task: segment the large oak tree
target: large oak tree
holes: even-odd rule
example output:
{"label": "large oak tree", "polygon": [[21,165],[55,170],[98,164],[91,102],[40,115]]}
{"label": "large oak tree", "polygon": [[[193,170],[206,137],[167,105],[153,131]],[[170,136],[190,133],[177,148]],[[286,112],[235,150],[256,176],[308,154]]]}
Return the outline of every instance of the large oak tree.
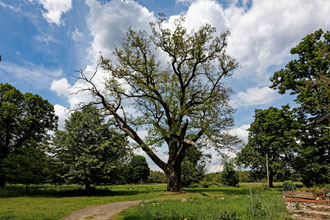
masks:
{"label": "large oak tree", "polygon": [[[173,30],[163,27],[166,19],[161,15],[156,23],[151,24],[152,34],[141,31],[136,32],[130,28],[121,46],[116,49],[113,55],[117,59],[113,60],[102,57],[100,61],[102,69],[108,73],[108,77],[104,83],[105,89],[101,91],[93,79],[96,72],[89,78],[82,71],[80,79],[89,85],[88,89],[93,95],[94,99],[92,103],[103,107],[108,115],[112,115],[116,121],[118,127],[134,140],[137,144],[167,175],[167,191],[181,191],[181,164],[191,146],[198,141],[203,140],[208,146],[212,145],[219,148],[231,143],[234,139],[227,134],[221,133],[233,125],[232,115],[233,111],[228,102],[231,90],[222,83],[223,78],[230,76],[237,67],[237,62],[226,53],[228,32],[222,34],[218,37],[215,28],[207,24],[194,31],[189,32],[183,25],[184,17],[176,20]],[[163,161],[155,154],[154,147],[166,144],[168,148],[168,162]],[[148,136],[143,141],[136,128],[148,129]],[[125,108],[129,105],[135,108],[137,113],[129,116]],[[161,56],[155,55],[160,52]]]}

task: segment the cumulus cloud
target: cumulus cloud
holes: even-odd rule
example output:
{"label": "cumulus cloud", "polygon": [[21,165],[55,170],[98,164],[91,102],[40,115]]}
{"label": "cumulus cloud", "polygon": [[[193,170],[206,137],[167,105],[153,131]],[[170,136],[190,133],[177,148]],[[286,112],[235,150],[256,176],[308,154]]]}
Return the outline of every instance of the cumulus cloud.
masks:
{"label": "cumulus cloud", "polygon": [[65,129],[64,128],[65,123],[65,119],[67,119],[70,115],[70,110],[67,108],[66,108],[63,106],[57,104],[55,105],[54,106],[55,114],[57,115],[59,119],[58,122],[58,128],[61,130]]}
{"label": "cumulus cloud", "polygon": [[261,85],[268,81],[267,69],[272,65],[282,65],[290,59],[290,49],[298,43],[303,37],[319,28],[330,29],[330,24],[327,20],[330,8],[330,2],[325,0],[310,1],[308,0],[293,0],[289,1],[285,0],[272,1],[256,0],[252,0],[252,6],[248,11],[233,4],[224,11],[224,15],[227,21],[227,27],[232,31],[232,36],[229,40],[229,52],[238,59],[242,68],[235,77],[246,77],[255,76],[254,80]]}
{"label": "cumulus cloud", "polygon": [[66,78],[62,78],[58,80],[54,80],[51,82],[51,86],[50,88],[51,90],[56,92],[59,96],[63,96],[68,97],[70,94],[70,89],[71,85],[69,84],[67,79]]}
{"label": "cumulus cloud", "polygon": [[274,90],[266,86],[266,87],[259,88],[257,87],[249,88],[244,92],[238,92],[231,102],[231,105],[236,108],[242,106],[247,107],[256,105],[269,104],[273,102],[279,98],[280,97],[278,93]]}
{"label": "cumulus cloud", "polygon": [[248,130],[250,126],[249,124],[245,124],[241,126],[233,129],[229,131],[230,134],[236,136],[242,140],[243,140],[245,144],[246,143],[248,142]]}
{"label": "cumulus cloud", "polygon": [[[224,9],[219,2],[212,0],[197,0],[193,1],[187,0],[177,0],[177,2],[191,3],[186,13],[187,19],[187,28],[196,28],[205,23],[209,23],[217,28],[218,32],[222,32],[229,28],[232,34],[228,43],[228,52],[240,62],[241,69],[233,76],[237,78],[248,78],[256,83],[260,86],[264,86],[269,79],[269,75],[267,72],[271,66],[280,66],[287,62],[290,58],[290,49],[298,43],[303,37],[321,27],[326,30],[330,28],[330,22],[326,19],[330,10],[330,1],[324,0],[317,0],[313,1],[305,0],[279,0],[277,1],[253,0],[251,4],[251,8],[247,8],[249,1],[245,0],[238,4],[238,1],[225,1],[230,5]],[[179,16],[172,16],[170,20],[175,18]]]}
{"label": "cumulus cloud", "polygon": [[102,5],[98,1],[94,0],[86,0],[86,4],[90,7],[90,11],[88,15],[87,21],[88,27],[93,37],[92,45],[89,51],[91,52],[90,56],[94,58],[94,62],[98,57],[100,51],[104,56],[109,56],[114,49],[115,45],[119,46],[127,31],[130,26],[135,30],[145,30],[149,29],[149,23],[155,21],[156,19],[153,13],[148,11],[146,8],[131,0],[126,1],[116,0],[111,1]]}
{"label": "cumulus cloud", "polygon": [[44,12],[43,13],[43,17],[50,23],[54,23],[59,26],[60,25],[62,24],[62,19],[61,21],[62,14],[67,13],[72,7],[72,0],[39,0],[39,3],[43,5],[43,6],[46,11]]}
{"label": "cumulus cloud", "polygon": [[35,88],[42,89],[48,88],[49,85],[52,80],[61,76],[63,71],[60,69],[48,69],[43,66],[38,65],[28,62],[23,63],[25,64],[19,65],[14,63],[8,62],[3,62],[0,66],[0,70],[3,70],[8,76],[13,77],[14,77],[31,85],[35,87]]}

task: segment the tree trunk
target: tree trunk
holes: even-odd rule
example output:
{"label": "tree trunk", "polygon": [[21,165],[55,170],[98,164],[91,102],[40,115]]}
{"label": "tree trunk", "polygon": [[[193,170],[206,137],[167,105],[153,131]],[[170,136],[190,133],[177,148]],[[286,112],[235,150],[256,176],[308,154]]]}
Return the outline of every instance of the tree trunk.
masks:
{"label": "tree trunk", "polygon": [[86,192],[90,192],[91,188],[91,186],[89,182],[85,182],[85,190]]}
{"label": "tree trunk", "polygon": [[274,187],[273,184],[273,179],[274,175],[271,169],[269,169],[269,188],[273,188]]}
{"label": "tree trunk", "polygon": [[172,192],[180,192],[182,188],[181,187],[181,165],[176,165],[178,166],[169,166],[166,172],[167,182],[167,191]]}
{"label": "tree trunk", "polygon": [[1,173],[2,172],[0,167],[0,188],[4,188],[6,184],[6,178],[5,174]]}

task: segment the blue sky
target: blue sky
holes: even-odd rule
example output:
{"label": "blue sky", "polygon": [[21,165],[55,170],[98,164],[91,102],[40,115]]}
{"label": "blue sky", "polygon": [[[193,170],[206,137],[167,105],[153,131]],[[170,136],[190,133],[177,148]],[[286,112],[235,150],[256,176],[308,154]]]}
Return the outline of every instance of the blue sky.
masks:
{"label": "blue sky", "polygon": [[[77,84],[74,79],[75,70],[81,69],[88,72],[94,67],[100,52],[106,56],[110,54],[115,45],[119,45],[128,27],[139,29],[148,30],[150,21],[154,21],[159,13],[165,13],[171,23],[176,16],[186,14],[186,27],[190,29],[197,28],[205,23],[209,23],[216,27],[219,33],[229,28],[232,34],[229,40],[228,53],[237,59],[241,67],[235,72],[232,78],[226,80],[227,85],[234,89],[234,93],[231,98],[231,103],[237,110],[235,114],[235,126],[230,132],[246,140],[247,136],[246,130],[253,119],[254,109],[259,108],[263,109],[273,106],[277,107],[289,103],[293,104],[293,97],[286,95],[279,95],[276,91],[269,89],[269,79],[273,72],[280,69],[291,59],[290,49],[298,43],[306,34],[311,33],[320,28],[330,30],[330,0],[230,0],[125,0],[20,0],[0,0],[0,52],[2,59],[0,66],[0,83],[9,83],[24,92],[36,93],[49,100],[55,107],[56,113],[60,118],[59,126],[63,127],[64,119],[68,116],[66,108],[73,108],[77,103],[88,100],[82,95],[74,96],[70,95]],[[219,163],[218,159],[213,159],[208,171],[215,171],[219,169]],[[156,165],[150,164],[154,170]]]}

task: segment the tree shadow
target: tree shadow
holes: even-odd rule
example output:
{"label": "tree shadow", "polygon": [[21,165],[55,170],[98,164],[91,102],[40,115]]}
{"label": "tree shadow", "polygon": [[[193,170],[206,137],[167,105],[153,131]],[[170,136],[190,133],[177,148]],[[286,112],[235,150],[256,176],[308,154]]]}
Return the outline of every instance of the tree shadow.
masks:
{"label": "tree shadow", "polygon": [[0,189],[0,198],[19,197],[55,197],[53,198],[62,197],[84,197],[88,196],[93,197],[118,196],[129,196],[154,192],[161,192],[165,190],[161,189],[157,189],[151,190],[147,188],[145,189],[135,189],[129,188],[121,190],[122,189],[110,189],[107,187],[102,189],[98,188],[87,191],[82,188],[71,189],[67,189],[59,187],[58,188],[54,186],[50,188],[35,187],[31,187],[27,193],[24,188],[20,186],[11,186]]}

